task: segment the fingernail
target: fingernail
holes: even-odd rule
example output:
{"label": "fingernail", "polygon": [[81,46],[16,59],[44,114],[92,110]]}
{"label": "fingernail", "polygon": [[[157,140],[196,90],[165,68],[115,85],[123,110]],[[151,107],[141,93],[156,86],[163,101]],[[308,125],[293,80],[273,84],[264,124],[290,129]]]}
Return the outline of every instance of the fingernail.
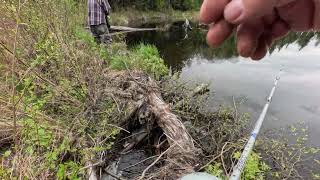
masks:
{"label": "fingernail", "polygon": [[234,0],[229,4],[228,4],[224,12],[225,19],[231,23],[237,23],[240,19],[241,21],[241,16],[243,12],[243,5],[242,0]]}

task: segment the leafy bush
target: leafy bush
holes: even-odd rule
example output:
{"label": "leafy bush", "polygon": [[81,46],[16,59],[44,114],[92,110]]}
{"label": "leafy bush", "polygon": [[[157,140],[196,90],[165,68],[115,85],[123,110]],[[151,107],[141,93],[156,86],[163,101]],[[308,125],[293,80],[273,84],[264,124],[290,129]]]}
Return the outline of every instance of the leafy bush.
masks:
{"label": "leafy bush", "polygon": [[216,164],[211,164],[207,167],[206,167],[205,171],[208,173],[221,179],[225,179],[225,176],[223,174],[223,170],[221,169],[222,167],[221,168],[221,163],[214,163]]}
{"label": "leafy bush", "polygon": [[[22,5],[19,1],[9,0],[1,3],[0,8],[1,24],[12,24],[12,26],[1,27],[5,33],[0,35],[1,42],[0,53],[6,55],[10,63],[1,62],[1,72],[0,114],[7,118],[5,123],[10,127],[9,132],[16,127],[16,132],[10,138],[17,137],[14,143],[10,141],[7,153],[0,155],[0,179],[7,179],[9,174],[12,178],[19,177],[26,179],[75,179],[84,177],[83,167],[88,159],[111,147],[115,136],[119,133],[118,129],[107,125],[111,115],[106,115],[96,123],[89,122],[86,113],[86,109],[93,105],[87,102],[93,102],[92,98],[97,98],[96,85],[102,85],[103,69],[103,60],[110,58],[107,48],[96,44],[89,32],[79,25],[85,24],[86,8],[84,0],[38,1],[24,1]],[[105,137],[105,143],[99,144],[99,148],[86,142],[88,134],[93,138]],[[13,54],[16,58],[12,76],[9,68],[13,59]],[[11,103],[15,105],[16,114],[14,117]],[[13,48],[12,43],[16,43],[16,49]],[[18,27],[16,34],[13,27]],[[100,132],[106,133],[100,137]],[[0,130],[4,125],[0,123]],[[15,168],[11,168],[12,164],[15,164]],[[1,44],[4,38],[6,43]],[[14,25],[19,22],[19,27]],[[5,23],[1,22],[5,18]],[[21,9],[18,13],[19,6]]]}
{"label": "leafy bush", "polygon": [[[246,165],[244,171],[242,175],[242,179],[247,180],[261,180],[265,179],[265,175],[270,169],[270,168],[266,163],[261,160],[261,156],[258,154],[254,152],[253,151],[247,160]],[[236,152],[234,155],[234,158],[238,160],[240,159],[241,154],[240,152]]]}
{"label": "leafy bush", "polygon": [[[261,180],[265,179],[266,174],[270,171],[270,167],[265,163],[262,160],[261,156],[253,151],[249,157],[246,163],[245,169],[244,170],[241,176],[241,179],[246,180]],[[221,163],[214,163],[206,167],[205,171],[210,174],[222,179],[228,179],[224,173]],[[235,154],[234,152],[233,158],[239,160],[241,154],[240,152],[236,152]]]}
{"label": "leafy bush", "polygon": [[157,79],[168,74],[168,69],[164,63],[164,61],[161,57],[156,47],[152,45],[141,44],[131,50],[127,49],[125,44],[116,42],[107,46],[103,45],[99,45],[95,42],[93,37],[89,32],[84,30],[81,28],[76,28],[75,35],[76,39],[80,40],[86,44],[90,49],[100,55],[100,58],[104,59],[108,63],[110,63],[110,68],[118,70],[124,70],[128,69],[133,70],[141,70],[147,73]]}
{"label": "leafy bush", "polygon": [[149,45],[140,44],[134,49],[125,54],[112,57],[112,59],[110,65],[111,68],[119,70],[128,69],[134,69],[141,70],[158,79],[162,76],[164,76],[168,74],[168,69],[164,63],[164,60],[161,58],[157,49],[155,46]]}

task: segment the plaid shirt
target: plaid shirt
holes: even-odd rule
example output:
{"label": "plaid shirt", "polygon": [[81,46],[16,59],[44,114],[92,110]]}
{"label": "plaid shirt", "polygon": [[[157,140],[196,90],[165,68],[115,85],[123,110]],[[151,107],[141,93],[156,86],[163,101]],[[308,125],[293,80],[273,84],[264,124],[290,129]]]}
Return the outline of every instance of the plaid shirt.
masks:
{"label": "plaid shirt", "polygon": [[88,0],[88,25],[95,25],[106,24],[106,13],[109,13],[111,8],[109,2],[108,4],[108,0]]}

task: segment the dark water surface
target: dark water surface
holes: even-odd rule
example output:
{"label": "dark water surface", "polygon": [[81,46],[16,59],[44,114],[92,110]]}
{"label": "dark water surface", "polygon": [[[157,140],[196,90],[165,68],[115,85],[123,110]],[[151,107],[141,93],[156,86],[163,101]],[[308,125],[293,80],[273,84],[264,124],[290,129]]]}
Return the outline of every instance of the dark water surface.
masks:
{"label": "dark water surface", "polygon": [[286,38],[278,42],[272,49],[272,53],[267,55],[263,60],[257,62],[244,58],[238,56],[235,49],[235,40],[232,38],[221,47],[217,49],[210,49],[206,44],[204,36],[205,30],[194,28],[185,39],[185,31],[181,27],[183,23],[179,22],[167,27],[169,31],[149,32],[140,32],[128,35],[127,42],[129,46],[133,46],[138,43],[143,42],[155,45],[159,50],[161,55],[167,64],[175,71],[182,70],[181,80],[186,81],[190,84],[209,83],[213,94],[207,103],[214,109],[220,104],[232,105],[234,96],[236,100],[245,99],[244,103],[241,106],[241,112],[249,112],[254,121],[257,119],[265,103],[267,97],[272,87],[275,77],[283,66],[285,72],[282,77],[270,108],[267,117],[263,126],[263,130],[277,129],[290,126],[300,122],[305,122],[309,129],[310,133],[310,145],[320,146],[320,64],[320,48],[316,46],[319,42],[319,35],[313,33],[291,34]]}

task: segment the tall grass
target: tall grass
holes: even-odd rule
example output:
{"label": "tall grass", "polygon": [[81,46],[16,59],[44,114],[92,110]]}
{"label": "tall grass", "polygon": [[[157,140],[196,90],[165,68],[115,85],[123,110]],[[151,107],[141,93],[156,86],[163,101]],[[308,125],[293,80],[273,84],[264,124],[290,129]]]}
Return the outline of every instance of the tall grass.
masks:
{"label": "tall grass", "polygon": [[[108,141],[97,149],[86,140],[91,131],[91,138],[97,138],[94,132],[104,130],[111,133],[111,137],[119,131],[114,128],[103,126],[97,130],[88,120],[87,108],[94,105],[87,103],[95,101],[99,92],[94,89],[100,84],[103,76],[103,57],[108,58],[102,49],[90,39],[79,37],[79,31],[85,23],[86,1],[63,0],[57,1],[10,1],[1,2],[1,33],[0,37],[1,43],[0,49],[1,55],[0,108],[1,114],[0,127],[0,147],[8,147],[0,151],[0,179],[19,177],[30,179],[48,179],[52,178],[63,179],[76,179],[84,176],[84,163],[93,157],[100,151],[110,148]],[[12,32],[13,27],[17,27],[18,33]],[[105,118],[101,123],[106,123],[109,118]],[[17,141],[13,142],[13,136],[17,136]],[[10,66],[15,59],[15,67]],[[16,128],[15,132],[11,131]],[[5,127],[6,131],[2,131]]]}
{"label": "tall grass", "polygon": [[[132,51],[127,50],[125,45],[121,40],[109,46],[97,45],[88,31],[84,29],[86,16],[86,1],[67,0],[51,1],[40,0],[36,1],[18,1],[8,0],[0,4],[0,32],[0,74],[0,147],[6,147],[0,150],[0,179],[20,177],[28,179],[76,179],[85,177],[86,163],[98,156],[102,156],[103,152],[111,148],[114,137],[119,133],[119,129],[113,126],[107,126],[111,121],[116,122],[118,116],[114,114],[116,107],[114,100],[106,98],[102,101],[105,79],[105,73],[110,67],[116,69],[136,69],[145,71],[157,78],[166,74],[167,70],[155,47],[143,45]],[[104,139],[103,143],[97,143],[102,139]],[[13,30],[17,26],[17,33]],[[125,61],[128,66],[123,66]],[[12,62],[16,63],[12,67]],[[17,137],[15,142],[13,137]]]}

